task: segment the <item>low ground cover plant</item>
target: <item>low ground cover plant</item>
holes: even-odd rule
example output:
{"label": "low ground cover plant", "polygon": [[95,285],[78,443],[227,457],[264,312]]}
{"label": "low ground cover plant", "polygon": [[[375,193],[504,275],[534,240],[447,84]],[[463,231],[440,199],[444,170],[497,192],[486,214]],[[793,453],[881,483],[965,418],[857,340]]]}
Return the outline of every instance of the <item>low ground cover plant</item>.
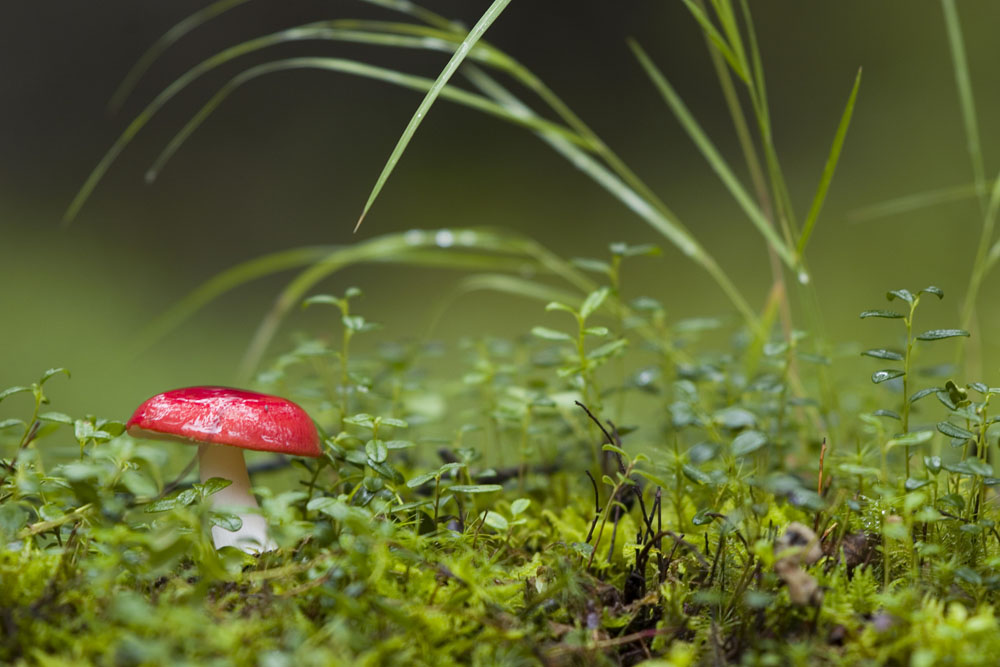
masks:
{"label": "low ground cover plant", "polygon": [[[967,362],[981,283],[1000,255],[993,237],[1000,185],[987,183],[976,141],[968,142],[984,229],[955,327],[924,329],[919,322],[947,296],[934,285],[871,291],[872,308],[859,314],[885,344],[867,350],[825,337],[805,254],[848,134],[861,76],[856,72],[805,218],[798,218],[773,143],[764,77],[747,2],[686,2],[707,41],[753,184],[746,189],[641,45],[631,44],[638,62],[751,222],[767,241],[773,285],[764,307],[754,308],[722,267],[652,190],[543,83],[481,36],[508,3],[496,0],[472,31],[408,3],[369,0],[405,13],[404,23],[334,20],[289,29],[230,47],[183,75],[134,120],[70,206],[72,218],[117,154],[157,111],[200,74],[249,52],[293,40],[348,41],[451,52],[443,76],[431,81],[341,58],[299,57],[253,66],[223,86],[167,146],[150,173],[155,174],[233,89],[263,74],[307,67],[353,73],[424,91],[426,96],[374,189],[367,212],[413,132],[438,96],[524,125],[646,221],[730,297],[733,317],[684,319],[624,281],[622,267],[657,254],[656,246],[612,242],[602,258],[567,258],[518,233],[495,229],[449,228],[380,235],[347,247],[294,249],[251,261],[213,279],[152,325],[145,339],[153,342],[199,307],[249,279],[291,268],[299,269],[259,328],[243,363],[247,386],[298,402],[317,424],[323,454],[317,459],[256,459],[249,467],[275,549],[256,553],[213,545],[211,529],[235,530],[242,520],[210,502],[229,482],[164,477],[168,454],[160,445],[125,434],[125,416],[67,415],[48,403],[54,383],[72,381],[64,368],[0,391],[0,661],[15,664],[657,664],[990,664],[1000,649],[1000,628],[993,608],[1000,582],[994,394],[995,373]],[[357,287],[331,294],[323,280],[346,265],[389,262],[465,269],[456,293],[485,289],[520,294],[539,322],[514,338],[470,338],[454,348],[378,330]],[[943,2],[968,135],[978,136],[957,13]],[[293,337],[276,336],[283,322],[301,308],[326,309],[329,326]],[[193,27],[240,3],[220,1],[171,33],[150,58]],[[837,362],[860,355],[875,359],[870,378],[837,373]],[[498,71],[546,105],[551,121],[494,78]],[[461,361],[459,374],[437,371],[442,354]],[[356,337],[378,337],[370,352],[357,352]],[[452,75],[464,75],[472,90],[451,84]]]}

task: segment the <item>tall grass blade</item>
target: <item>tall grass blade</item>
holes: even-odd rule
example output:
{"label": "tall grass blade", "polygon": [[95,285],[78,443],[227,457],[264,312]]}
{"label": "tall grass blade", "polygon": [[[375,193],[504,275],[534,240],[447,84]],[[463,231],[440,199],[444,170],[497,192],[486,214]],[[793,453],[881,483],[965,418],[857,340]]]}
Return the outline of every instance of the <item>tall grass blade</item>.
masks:
{"label": "tall grass blade", "polygon": [[234,8],[247,3],[250,0],[218,0],[195,12],[173,26],[144,52],[128,72],[111,97],[108,106],[109,112],[114,114],[118,112],[139,81],[152,65],[164,52],[190,32],[216,17]]}
{"label": "tall grass blade", "polygon": [[511,0],[495,0],[482,16],[456,51],[423,99],[401,136],[377,180],[355,227],[355,232],[359,228],[381,190],[426,114],[445,86],[473,46],[505,9]]}
{"label": "tall grass blade", "polygon": [[715,172],[754,225],[787,266],[794,271],[797,267],[796,256],[778,235],[769,221],[739,181],[717,149],[664,76],[637,42],[630,40],[629,45],[641,65],[689,136]]}
{"label": "tall grass blade", "polygon": [[798,256],[802,257],[825,200],[829,187],[834,175],[851,120],[861,80],[862,70],[859,68],[848,100],[842,115],[815,195],[802,229],[797,248]]}
{"label": "tall grass blade", "polygon": [[703,31],[716,47],[726,60],[737,76],[748,85],[750,81],[745,61],[741,61],[729,44],[702,9],[692,0],[683,0],[692,15],[699,24]]}
{"label": "tall grass blade", "polygon": [[850,211],[847,216],[848,222],[857,223],[884,218],[911,212],[934,206],[962,201],[976,196],[977,190],[975,184],[965,184],[911,194],[873,204]]}
{"label": "tall grass blade", "polygon": [[942,6],[953,64],[967,140],[967,147],[981,209],[984,214],[986,210],[986,178],[972,88],[962,31],[954,0],[942,0]]}

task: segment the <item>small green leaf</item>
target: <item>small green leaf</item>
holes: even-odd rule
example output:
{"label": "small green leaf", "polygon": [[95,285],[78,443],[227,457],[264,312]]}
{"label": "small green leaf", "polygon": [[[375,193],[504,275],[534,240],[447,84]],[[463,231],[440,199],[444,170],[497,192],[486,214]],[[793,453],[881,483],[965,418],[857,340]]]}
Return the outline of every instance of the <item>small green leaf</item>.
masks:
{"label": "small green leaf", "polygon": [[587,358],[595,361],[609,357],[621,350],[627,345],[627,340],[622,338],[604,344],[596,348],[587,354]]}
{"label": "small green leaf", "polygon": [[388,449],[383,441],[375,439],[367,441],[365,448],[366,453],[370,461],[374,461],[376,463],[382,463],[387,460],[388,453]]}
{"label": "small green leaf", "polygon": [[940,299],[944,299],[944,292],[939,288],[935,286],[929,286],[920,290],[920,294],[928,293],[936,296]]}
{"label": "small green leaf", "polygon": [[627,460],[629,459],[627,453],[622,449],[616,446],[611,444],[606,443],[602,446],[603,451],[613,452],[617,454]]}
{"label": "small green leaf", "polygon": [[965,440],[972,439],[975,437],[973,433],[965,429],[946,421],[942,421],[937,424],[937,430],[946,435],[953,438],[960,438]]}
{"label": "small green leaf", "polygon": [[914,295],[906,289],[890,290],[886,295],[888,300],[891,301],[897,298],[907,303],[912,304],[914,300]]}
{"label": "small green leaf", "polygon": [[502,489],[502,485],[496,484],[482,484],[478,485],[455,485],[448,488],[448,491],[455,493],[467,493],[471,494],[480,493],[489,493],[503,490]]}
{"label": "small green leaf", "polygon": [[202,497],[208,497],[228,487],[232,484],[231,480],[218,477],[213,477],[199,484],[195,484],[194,487],[196,489],[201,493]]}
{"label": "small green leaf", "polygon": [[992,466],[975,458],[971,458],[957,463],[945,463],[941,465],[947,471],[962,475],[988,477],[994,476]]}
{"label": "small green leaf", "polygon": [[606,262],[594,259],[586,258],[575,258],[571,260],[572,264],[584,270],[590,271],[607,275],[611,274],[611,266]]}
{"label": "small green leaf", "polygon": [[531,333],[535,336],[546,340],[557,341],[572,341],[573,339],[569,334],[545,327],[537,326],[532,328]]}
{"label": "small green leaf", "polygon": [[525,511],[531,504],[531,500],[527,498],[518,498],[512,502],[511,507],[511,514],[515,517],[519,515]]}
{"label": "small green leaf", "polygon": [[904,317],[904,315],[893,311],[883,310],[868,310],[862,312],[859,317],[863,319],[872,317],[892,319],[899,319]]}
{"label": "small green leaf", "polygon": [[871,349],[861,352],[862,356],[866,356],[880,359],[896,361],[904,361],[904,356],[897,352],[885,349]]}
{"label": "small green leaf", "polygon": [[908,399],[911,404],[929,395],[934,394],[942,390],[938,387],[931,387],[919,391],[915,393]]}
{"label": "small green leaf", "polygon": [[243,524],[242,519],[237,515],[232,513],[213,510],[208,513],[209,523],[213,526],[217,526],[225,530],[232,532],[239,531]]}
{"label": "small green leaf", "polygon": [[509,525],[505,517],[493,511],[487,511],[483,519],[484,524],[498,531],[503,532],[507,531],[509,529]]}
{"label": "small green leaf", "polygon": [[933,481],[928,479],[923,479],[907,478],[904,484],[907,491],[913,491],[928,485]]}
{"label": "small green leaf", "polygon": [[757,420],[756,415],[748,410],[734,406],[717,411],[713,418],[714,422],[728,429],[735,430],[755,427]]}
{"label": "small green leaf", "polygon": [[152,513],[165,511],[173,509],[177,507],[190,505],[198,499],[199,495],[195,489],[179,489],[174,491],[160,499],[146,505],[144,511],[148,513]]}
{"label": "small green leaf", "polygon": [[942,461],[940,456],[924,456],[923,461],[926,469],[933,474],[937,474],[942,468]]}
{"label": "small green leaf", "polygon": [[924,332],[915,337],[918,340],[927,341],[938,340],[955,337],[969,337],[970,333],[967,331],[959,329],[937,329]]}
{"label": "small green leaf", "polygon": [[548,303],[545,307],[546,312],[553,311],[562,311],[567,312],[571,314],[575,317],[579,315],[577,311],[571,307],[563,303],[554,301]]}
{"label": "small green leaf", "polygon": [[0,401],[1,401],[10,396],[20,393],[30,392],[33,390],[29,387],[21,386],[16,386],[0,391]]}
{"label": "small green leaf", "polygon": [[606,286],[598,289],[588,295],[581,306],[579,313],[581,318],[586,319],[599,309],[611,292],[610,288]]}
{"label": "small green leaf", "polygon": [[874,372],[872,375],[871,379],[873,383],[878,384],[890,380],[901,377],[905,375],[904,371],[896,369],[885,369]]}
{"label": "small green leaf", "polygon": [[732,455],[737,457],[747,455],[758,450],[767,444],[767,437],[761,432],[754,430],[748,430],[739,434],[733,441],[731,447]]}
{"label": "small green leaf", "polygon": [[690,480],[701,485],[711,484],[711,477],[699,469],[689,464],[684,464],[682,467],[682,473]]}
{"label": "small green leaf", "polygon": [[345,423],[368,428],[373,428],[374,424],[374,418],[372,415],[365,413],[361,413],[353,415],[347,417],[343,420]]}
{"label": "small green leaf", "polygon": [[607,327],[599,326],[597,327],[589,327],[583,330],[585,335],[595,336],[600,337],[606,336],[611,332]]}
{"label": "small green leaf", "polygon": [[898,435],[888,441],[885,446],[886,450],[899,446],[914,446],[923,444],[929,442],[933,436],[933,432],[929,430],[924,430]]}
{"label": "small green leaf", "polygon": [[408,428],[409,424],[405,421],[397,418],[387,417],[383,417],[378,420],[380,426],[388,426],[396,428]]}
{"label": "small green leaf", "polygon": [[9,418],[7,419],[0,420],[0,430],[13,427],[19,425],[23,427],[26,425],[22,420],[15,418]]}
{"label": "small green leaf", "polygon": [[368,467],[384,478],[395,483],[403,483],[405,479],[402,474],[389,464],[384,462],[378,462],[368,458],[366,462]]}
{"label": "small green leaf", "polygon": [[891,410],[885,409],[879,409],[871,413],[876,416],[885,417],[901,421],[901,416],[896,412]]}
{"label": "small green leaf", "polygon": [[45,372],[39,380],[39,384],[41,385],[48,381],[53,376],[60,373],[64,374],[68,378],[70,377],[70,373],[67,369],[63,368],[50,368]]}

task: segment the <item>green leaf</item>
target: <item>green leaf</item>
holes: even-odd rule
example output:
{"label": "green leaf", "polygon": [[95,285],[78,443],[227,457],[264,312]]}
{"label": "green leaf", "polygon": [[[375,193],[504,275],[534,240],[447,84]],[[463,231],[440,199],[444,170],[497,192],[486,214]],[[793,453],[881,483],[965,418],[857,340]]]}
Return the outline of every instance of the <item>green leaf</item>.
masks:
{"label": "green leaf", "polygon": [[213,510],[208,513],[209,523],[213,526],[217,526],[225,530],[233,532],[240,530],[243,524],[242,519],[237,515],[232,513]]}
{"label": "green leaf", "polygon": [[973,433],[965,429],[946,421],[937,423],[937,430],[946,435],[953,438],[959,438],[967,440],[975,437]]}
{"label": "green leaf", "polygon": [[460,45],[428,91],[402,134],[377,180],[355,228],[358,229],[410,141],[412,137],[442,90],[476,43],[509,4],[510,0],[494,0]]}
{"label": "green leaf", "polygon": [[496,484],[481,484],[479,485],[455,485],[448,487],[448,491],[454,493],[467,493],[471,494],[482,493],[489,493],[503,490],[502,485]]}
{"label": "green leaf", "polygon": [[231,480],[218,477],[212,477],[199,484],[192,485],[193,487],[201,493],[202,497],[206,498],[228,487],[232,484]]}
{"label": "green leaf", "polygon": [[888,300],[891,301],[896,298],[897,298],[909,304],[913,304],[915,297],[909,290],[902,289],[888,291],[886,295]]}
{"label": "green leaf", "polygon": [[931,388],[926,388],[915,393],[909,398],[909,402],[912,404],[925,397],[936,393],[942,391],[942,389],[938,387],[929,387]]}
{"label": "green leaf", "polygon": [[872,375],[871,379],[873,383],[878,384],[890,380],[901,377],[905,375],[904,371],[896,369],[885,369],[874,372]]}
{"label": "green leaf", "polygon": [[401,419],[389,417],[383,417],[378,419],[380,426],[388,426],[396,428],[408,428],[409,424],[405,421]]}
{"label": "green leaf", "polygon": [[511,514],[515,517],[519,515],[525,511],[531,504],[531,500],[527,498],[518,498],[512,502],[511,507]]}
{"label": "green leaf", "polygon": [[757,418],[755,414],[743,408],[734,406],[717,411],[713,418],[714,422],[728,429],[735,430],[754,427],[757,422]]}
{"label": "green leaf", "polygon": [[975,458],[970,458],[956,463],[943,463],[942,466],[947,471],[962,475],[988,477],[994,476],[992,466]]}
{"label": "green leaf", "polygon": [[13,395],[20,393],[24,393],[32,391],[31,387],[19,386],[15,386],[6,389],[0,392],[0,401],[2,401],[6,398]]}
{"label": "green leaf", "polygon": [[405,479],[402,474],[389,464],[384,462],[378,462],[368,458],[366,462],[368,467],[385,479],[395,483],[403,483]]}
{"label": "green leaf", "polygon": [[509,529],[509,525],[505,517],[493,511],[487,511],[483,519],[484,524],[498,531],[503,532],[507,531]]}
{"label": "green leaf", "polygon": [[596,327],[589,327],[583,330],[583,334],[590,336],[603,337],[608,335],[611,331],[606,327],[598,326]]}
{"label": "green leaf", "polygon": [[690,480],[698,484],[703,485],[711,484],[712,481],[710,476],[692,465],[688,464],[684,464],[682,467],[683,474]]}
{"label": "green leaf", "polygon": [[371,429],[374,428],[374,418],[372,415],[365,413],[360,413],[346,417],[343,421],[348,424],[364,427]]}
{"label": "green leaf", "polygon": [[579,314],[581,318],[585,320],[597,311],[611,293],[610,287],[604,286],[590,293],[585,299],[580,308]]}
{"label": "green leaf", "polygon": [[817,189],[800,235],[797,249],[798,255],[802,256],[823,206],[838,163],[843,145],[850,125],[863,71],[859,68],[833,140]]}
{"label": "green leaf", "polygon": [[8,418],[6,419],[0,420],[0,430],[13,427],[19,425],[23,427],[27,425],[22,420],[15,418]]}
{"label": "green leaf", "polygon": [[590,271],[604,275],[611,275],[611,266],[606,262],[589,258],[574,258],[570,261],[573,265],[584,270]]}
{"label": "green leaf", "polygon": [[923,461],[926,469],[933,474],[937,474],[942,468],[942,461],[940,456],[924,456]]}
{"label": "green leaf", "polygon": [[891,410],[885,409],[879,409],[871,413],[876,416],[885,417],[901,421],[901,416],[896,412]]}
{"label": "green leaf", "polygon": [[739,434],[733,441],[731,447],[732,455],[737,457],[747,455],[758,450],[767,444],[767,437],[761,432],[754,430],[748,430]]}
{"label": "green leaf", "polygon": [[860,313],[860,318],[864,319],[874,317],[880,318],[895,319],[904,318],[904,315],[893,311],[883,310],[867,310]]}
{"label": "green leaf", "polygon": [[569,334],[546,327],[537,326],[532,328],[531,333],[536,337],[552,341],[572,341],[573,339]]}
{"label": "green leaf", "polygon": [[67,369],[59,367],[61,368],[51,368],[46,371],[39,380],[38,384],[42,385],[55,375],[62,373],[68,378],[70,377],[70,373]]}
{"label": "green leaf", "polygon": [[900,353],[885,349],[871,349],[861,352],[862,356],[866,356],[880,359],[896,361],[904,361],[904,356]]}
{"label": "green leaf", "polygon": [[179,489],[174,491],[160,499],[146,505],[144,511],[148,513],[160,512],[170,510],[176,507],[186,506],[192,504],[198,499],[199,495],[195,489]]}
{"label": "green leaf", "polygon": [[366,443],[365,450],[369,460],[378,463],[382,463],[386,461],[388,454],[388,449],[383,441],[375,439],[377,440],[370,440]]}
{"label": "green leaf", "polygon": [[923,431],[917,431],[898,435],[888,441],[885,446],[886,450],[901,446],[914,446],[924,444],[930,441],[933,436],[933,432],[928,429]]}
{"label": "green leaf", "polygon": [[971,334],[967,331],[959,329],[937,329],[924,332],[915,337],[917,340],[928,341],[937,340],[955,337],[969,337]]}
{"label": "green leaf", "polygon": [[621,350],[627,345],[627,339],[621,338],[604,344],[594,349],[587,354],[587,358],[595,361],[609,357]]}
{"label": "green leaf", "polygon": [[944,292],[939,288],[935,286],[929,286],[920,290],[920,294],[926,293],[935,295],[940,299],[944,299]]}

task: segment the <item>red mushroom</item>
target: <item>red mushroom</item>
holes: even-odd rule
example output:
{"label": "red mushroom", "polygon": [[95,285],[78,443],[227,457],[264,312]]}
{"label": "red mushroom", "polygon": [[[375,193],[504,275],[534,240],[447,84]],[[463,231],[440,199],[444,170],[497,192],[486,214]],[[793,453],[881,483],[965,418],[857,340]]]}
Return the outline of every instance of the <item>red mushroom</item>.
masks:
{"label": "red mushroom", "polygon": [[201,386],[173,390],[155,396],[141,404],[127,423],[127,431],[134,437],[177,441],[198,445],[200,480],[218,477],[230,480],[233,484],[211,496],[212,507],[237,511],[243,526],[235,532],[216,526],[211,529],[216,548],[235,546],[248,552],[275,550],[276,544],[269,538],[265,519],[251,510],[259,507],[252,493],[242,449],[266,451],[296,456],[319,457],[321,452],[317,430],[309,415],[295,403],[279,397],[223,387]]}

